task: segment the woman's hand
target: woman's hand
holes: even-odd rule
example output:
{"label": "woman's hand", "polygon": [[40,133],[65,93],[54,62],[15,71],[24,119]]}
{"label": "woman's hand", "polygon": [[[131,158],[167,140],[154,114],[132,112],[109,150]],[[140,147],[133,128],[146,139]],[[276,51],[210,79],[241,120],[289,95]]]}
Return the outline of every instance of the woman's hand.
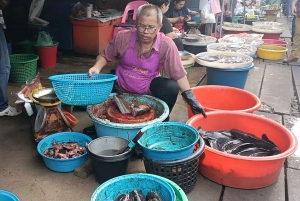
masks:
{"label": "woman's hand", "polygon": [[191,20],[191,18],[188,14],[184,19],[185,22],[187,22]]}
{"label": "woman's hand", "polygon": [[182,16],[178,17],[178,18],[177,22],[181,22],[181,23],[185,21],[185,18]]}
{"label": "woman's hand", "polygon": [[94,73],[98,74],[100,71],[98,67],[98,66],[95,65],[89,69],[88,74],[90,77],[91,77],[93,73]]}
{"label": "woman's hand", "polygon": [[297,9],[295,4],[293,2],[292,7],[291,9],[293,10],[291,10],[293,15],[297,15]]}
{"label": "woman's hand", "polygon": [[228,10],[226,11],[225,12],[225,16],[230,16],[231,14],[232,13]]}

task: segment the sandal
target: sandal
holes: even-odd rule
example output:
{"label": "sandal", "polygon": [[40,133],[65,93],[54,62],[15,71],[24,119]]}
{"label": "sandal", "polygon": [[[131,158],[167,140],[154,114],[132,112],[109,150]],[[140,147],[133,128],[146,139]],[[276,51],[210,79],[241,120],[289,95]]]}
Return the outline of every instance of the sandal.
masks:
{"label": "sandal", "polygon": [[291,59],[289,59],[287,58],[283,60],[283,64],[284,63],[297,62],[299,58],[300,57],[295,57]]}
{"label": "sandal", "polygon": [[20,114],[21,113],[23,112],[21,111],[17,111],[17,109],[13,107],[9,106],[6,108],[6,109],[1,112],[0,111],[0,116],[16,116]]}

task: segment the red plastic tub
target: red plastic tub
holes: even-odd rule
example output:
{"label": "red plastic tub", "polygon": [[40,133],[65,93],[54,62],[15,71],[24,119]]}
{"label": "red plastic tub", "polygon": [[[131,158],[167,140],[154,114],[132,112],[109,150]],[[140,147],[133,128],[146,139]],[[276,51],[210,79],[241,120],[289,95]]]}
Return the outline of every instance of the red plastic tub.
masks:
{"label": "red plastic tub", "polygon": [[279,175],[286,158],[296,150],[297,146],[297,140],[293,134],[284,126],[274,121],[264,117],[253,114],[243,112],[231,111],[215,111],[207,113],[207,118],[205,118],[199,114],[194,116],[187,121],[188,124],[198,129],[200,125],[205,131],[224,130],[235,128],[248,133],[251,133],[260,138],[263,133],[266,133],[269,139],[275,143],[280,148],[281,153],[273,156],[259,157],[249,157],[230,154],[216,150],[206,146],[204,153],[200,157],[200,161],[198,169],[199,173],[213,181],[226,186],[245,189],[253,189],[266,187],[274,183],[278,180]]}
{"label": "red plastic tub", "polygon": [[[197,99],[203,106],[206,112],[213,111],[223,110],[228,111],[228,110],[233,111],[238,111],[252,113],[257,110],[261,107],[261,102],[259,98],[255,95],[245,90],[233,87],[224,86],[216,85],[206,85],[204,86],[199,86],[191,88],[195,95]],[[194,115],[191,110],[190,106],[186,104],[188,111],[188,118],[190,118]]]}
{"label": "red plastic tub", "polygon": [[288,43],[287,42],[282,40],[268,39],[263,39],[265,45],[274,45],[278,46],[287,47]]}
{"label": "red plastic tub", "polygon": [[53,46],[49,46],[43,47],[36,46],[36,50],[37,54],[38,55],[40,59],[39,60],[39,66],[43,68],[52,68],[56,66],[57,56],[57,52],[58,44],[56,41]]}
{"label": "red plastic tub", "polygon": [[273,14],[277,11],[276,10],[272,9],[265,9],[266,14]]}
{"label": "red plastic tub", "polygon": [[254,32],[258,34],[263,34],[263,38],[261,39],[270,39],[279,40],[281,33],[266,33]]}

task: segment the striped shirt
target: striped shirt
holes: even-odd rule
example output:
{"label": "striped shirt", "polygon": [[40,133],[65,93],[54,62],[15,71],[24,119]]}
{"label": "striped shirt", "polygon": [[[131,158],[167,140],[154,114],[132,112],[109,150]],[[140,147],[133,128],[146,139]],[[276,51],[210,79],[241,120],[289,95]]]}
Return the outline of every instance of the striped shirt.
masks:
{"label": "striped shirt", "polygon": [[1,9],[0,11],[0,23],[3,27],[5,29],[6,28],[3,16],[2,11]]}

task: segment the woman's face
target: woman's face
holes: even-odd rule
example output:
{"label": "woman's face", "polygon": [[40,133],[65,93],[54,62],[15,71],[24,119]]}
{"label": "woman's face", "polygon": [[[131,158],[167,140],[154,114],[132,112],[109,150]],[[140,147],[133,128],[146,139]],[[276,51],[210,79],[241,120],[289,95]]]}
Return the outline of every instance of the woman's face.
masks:
{"label": "woman's face", "polygon": [[180,10],[185,4],[185,1],[179,1],[178,3],[174,2],[174,7],[176,10]]}
{"label": "woman's face", "polygon": [[164,3],[161,7],[162,13],[163,14],[164,14],[168,11],[169,7],[170,4],[165,5]]}

